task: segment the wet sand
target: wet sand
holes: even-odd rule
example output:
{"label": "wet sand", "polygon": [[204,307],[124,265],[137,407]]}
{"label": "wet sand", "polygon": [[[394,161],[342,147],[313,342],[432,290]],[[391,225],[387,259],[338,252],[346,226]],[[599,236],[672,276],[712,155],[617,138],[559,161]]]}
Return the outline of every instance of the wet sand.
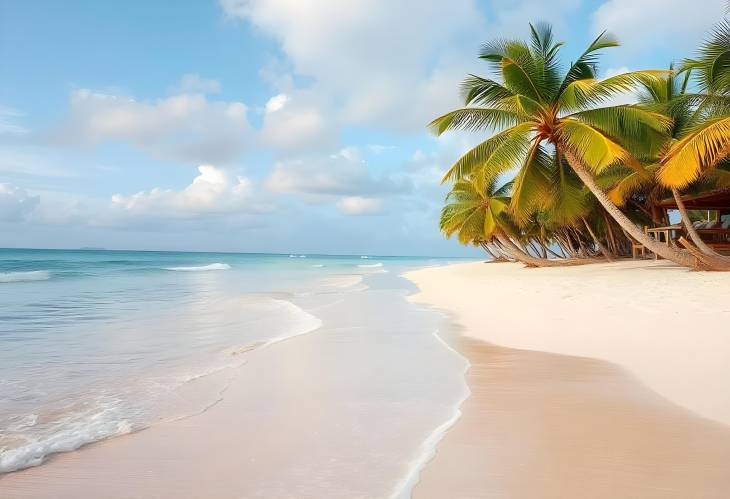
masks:
{"label": "wet sand", "polygon": [[[726,275],[681,272],[650,261],[547,272],[505,264],[465,264],[409,273],[422,291],[412,299],[448,311],[461,326],[449,341],[472,362],[466,378],[472,393],[462,406],[463,417],[445,434],[432,461],[427,464],[414,491],[413,498],[590,499],[717,499],[730,497],[730,426],[723,422],[730,391],[714,389],[728,385],[730,362],[718,363],[722,358],[730,359],[730,320],[725,302],[730,283]],[[657,312],[645,308],[649,300],[640,294],[653,291],[665,299]],[[489,340],[536,349],[506,348],[483,340]],[[589,351],[598,358],[561,354]],[[648,273],[666,270],[670,278],[660,275],[651,280]],[[684,377],[685,385],[672,388],[672,380]],[[688,331],[683,323],[693,320],[698,326]],[[647,379],[664,392],[658,393],[645,384]],[[649,317],[656,327],[641,330]],[[701,411],[716,416],[717,422],[702,416]],[[680,314],[672,307],[685,306]],[[728,377],[713,379],[724,372]]]}
{"label": "wet sand", "polygon": [[473,395],[462,406],[463,416],[439,444],[435,458],[427,465],[413,494],[416,499],[468,498],[553,499],[580,498],[603,499],[629,498],[642,499],[722,499],[730,495],[730,427],[703,419],[668,402],[643,386],[626,372],[608,363],[591,359],[496,347],[464,337],[455,343],[471,359],[472,366],[467,377]]}

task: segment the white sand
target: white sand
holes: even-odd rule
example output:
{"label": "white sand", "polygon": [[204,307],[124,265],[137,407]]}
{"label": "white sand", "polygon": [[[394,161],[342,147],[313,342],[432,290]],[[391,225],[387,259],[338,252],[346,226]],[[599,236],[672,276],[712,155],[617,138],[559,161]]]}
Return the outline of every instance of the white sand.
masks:
{"label": "white sand", "polygon": [[465,335],[507,347],[548,352],[606,360],[623,368],[666,399],[699,415],[726,424],[730,424],[730,273],[691,272],[663,261],[631,261],[627,262],[560,268],[527,269],[518,264],[502,263],[498,264],[470,263],[413,271],[407,275],[422,291],[411,298],[451,312],[465,329]]}

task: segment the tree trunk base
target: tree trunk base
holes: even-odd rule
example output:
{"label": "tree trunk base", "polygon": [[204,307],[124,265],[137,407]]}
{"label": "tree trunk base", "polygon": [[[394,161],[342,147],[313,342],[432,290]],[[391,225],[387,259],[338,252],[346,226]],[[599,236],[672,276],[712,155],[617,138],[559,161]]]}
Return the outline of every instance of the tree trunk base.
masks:
{"label": "tree trunk base", "polygon": [[707,255],[683,237],[678,240],[697,260],[696,270],[717,271],[730,271],[730,258],[718,254],[716,255]]}

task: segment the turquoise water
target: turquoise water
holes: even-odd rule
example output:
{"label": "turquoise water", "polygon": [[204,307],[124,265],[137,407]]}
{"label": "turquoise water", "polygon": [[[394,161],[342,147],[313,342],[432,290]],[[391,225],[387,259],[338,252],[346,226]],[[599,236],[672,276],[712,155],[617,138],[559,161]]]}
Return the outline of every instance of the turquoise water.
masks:
{"label": "turquoise water", "polygon": [[[187,384],[227,369],[241,369],[249,352],[304,334],[322,334],[329,326],[357,332],[358,349],[383,350],[385,343],[376,335],[389,328],[407,332],[407,358],[426,373],[442,361],[445,375],[461,372],[464,363],[443,354],[445,346],[431,336],[443,317],[419,311],[416,320],[404,297],[413,287],[397,275],[407,269],[447,263],[446,259],[399,257],[107,251],[18,250],[0,249],[0,401],[0,473],[42,464],[47,456],[199,411],[213,400],[218,391],[192,397],[185,392]],[[394,397],[430,397],[447,407],[461,396],[452,379],[440,389],[432,371],[417,395],[411,385],[382,402],[383,412]],[[352,389],[397,390],[392,380],[371,375],[367,358],[356,369],[350,361],[332,369],[351,370]],[[376,297],[384,316],[360,317],[357,312]],[[342,344],[345,333],[322,335],[322,345]],[[403,355],[403,345],[395,346],[381,355]],[[404,449],[403,460],[411,459],[412,452]]]}

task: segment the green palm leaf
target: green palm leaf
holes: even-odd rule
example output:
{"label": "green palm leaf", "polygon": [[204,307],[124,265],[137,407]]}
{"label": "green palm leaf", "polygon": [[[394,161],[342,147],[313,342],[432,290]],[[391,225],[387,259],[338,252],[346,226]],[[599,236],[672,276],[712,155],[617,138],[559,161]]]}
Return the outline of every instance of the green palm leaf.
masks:
{"label": "green palm leaf", "polygon": [[443,176],[442,183],[463,178],[472,174],[477,170],[482,170],[482,174],[486,177],[496,178],[500,174],[513,168],[521,161],[528,149],[532,125],[528,123],[522,123],[496,134],[465,153]]}
{"label": "green palm leaf", "polygon": [[508,111],[501,109],[476,107],[472,108],[463,108],[452,111],[435,119],[429,126],[438,136],[448,130],[461,130],[478,131],[488,129],[502,129],[526,121],[526,117],[512,111]]}

